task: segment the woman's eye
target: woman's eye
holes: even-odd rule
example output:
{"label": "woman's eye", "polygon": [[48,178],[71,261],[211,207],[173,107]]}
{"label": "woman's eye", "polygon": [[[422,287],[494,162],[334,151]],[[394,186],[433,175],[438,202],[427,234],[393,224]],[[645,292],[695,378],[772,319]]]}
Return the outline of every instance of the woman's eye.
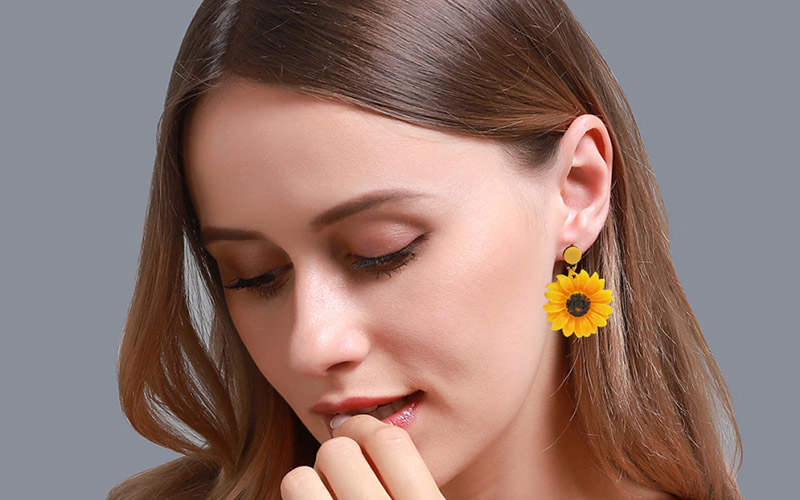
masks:
{"label": "woman's eye", "polygon": [[[423,234],[418,237],[407,246],[400,250],[387,255],[376,257],[362,257],[357,255],[347,254],[354,259],[348,268],[372,274],[377,278],[383,273],[390,277],[392,272],[398,271],[416,257],[415,250],[424,239],[427,234]],[[253,278],[237,278],[230,284],[223,287],[227,289],[237,290],[244,289],[263,298],[269,298],[275,296],[288,279],[277,281],[278,276],[293,266],[287,265]]]}

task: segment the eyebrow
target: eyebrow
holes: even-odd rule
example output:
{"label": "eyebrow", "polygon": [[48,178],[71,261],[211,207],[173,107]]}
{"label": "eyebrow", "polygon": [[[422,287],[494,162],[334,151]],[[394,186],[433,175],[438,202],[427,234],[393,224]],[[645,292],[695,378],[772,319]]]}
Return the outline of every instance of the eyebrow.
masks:
{"label": "eyebrow", "polygon": [[[430,197],[430,194],[406,189],[395,189],[391,190],[382,190],[365,193],[353,199],[346,201],[326,210],[312,219],[309,224],[309,231],[316,234],[326,227],[330,226],[358,213],[374,208],[391,201],[404,201]],[[212,242],[219,241],[242,241],[262,239],[267,239],[262,233],[252,230],[209,226],[200,229],[202,245],[207,245]]]}

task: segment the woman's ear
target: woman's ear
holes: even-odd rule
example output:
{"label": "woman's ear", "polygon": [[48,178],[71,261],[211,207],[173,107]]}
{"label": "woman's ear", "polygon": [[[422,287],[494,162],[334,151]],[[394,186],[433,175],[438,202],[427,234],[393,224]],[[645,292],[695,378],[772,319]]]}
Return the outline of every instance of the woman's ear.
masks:
{"label": "woman's ear", "polygon": [[562,210],[567,214],[560,228],[560,236],[557,240],[558,247],[554,253],[560,256],[564,249],[571,244],[576,245],[583,253],[594,243],[605,223],[608,213],[610,201],[613,156],[611,139],[604,123],[596,116],[587,114],[578,117],[570,125],[559,143],[558,167],[557,171],[558,175],[559,202],[563,204]]}

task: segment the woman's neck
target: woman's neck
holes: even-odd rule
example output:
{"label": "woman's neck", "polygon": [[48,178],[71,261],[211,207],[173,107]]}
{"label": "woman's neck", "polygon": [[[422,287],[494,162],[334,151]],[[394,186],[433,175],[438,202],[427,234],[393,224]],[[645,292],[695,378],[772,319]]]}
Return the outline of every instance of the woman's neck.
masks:
{"label": "woman's neck", "polygon": [[652,500],[674,498],[621,479],[607,477],[593,463],[586,439],[581,433],[574,403],[569,396],[564,379],[569,371],[566,340],[554,334],[536,375],[536,382],[521,409],[508,428],[462,471],[440,489],[447,500],[528,500],[532,498],[543,500],[647,499]]}

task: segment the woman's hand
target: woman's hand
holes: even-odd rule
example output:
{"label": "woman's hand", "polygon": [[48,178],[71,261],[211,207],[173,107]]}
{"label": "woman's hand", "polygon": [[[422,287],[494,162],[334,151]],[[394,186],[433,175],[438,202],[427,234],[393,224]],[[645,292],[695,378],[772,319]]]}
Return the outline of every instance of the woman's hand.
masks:
{"label": "woman's hand", "polygon": [[445,500],[407,432],[402,428],[384,423],[370,415],[360,414],[350,418],[333,432],[333,438],[322,443],[317,453],[314,468],[306,466],[296,467],[283,477],[280,487],[282,500]]}

